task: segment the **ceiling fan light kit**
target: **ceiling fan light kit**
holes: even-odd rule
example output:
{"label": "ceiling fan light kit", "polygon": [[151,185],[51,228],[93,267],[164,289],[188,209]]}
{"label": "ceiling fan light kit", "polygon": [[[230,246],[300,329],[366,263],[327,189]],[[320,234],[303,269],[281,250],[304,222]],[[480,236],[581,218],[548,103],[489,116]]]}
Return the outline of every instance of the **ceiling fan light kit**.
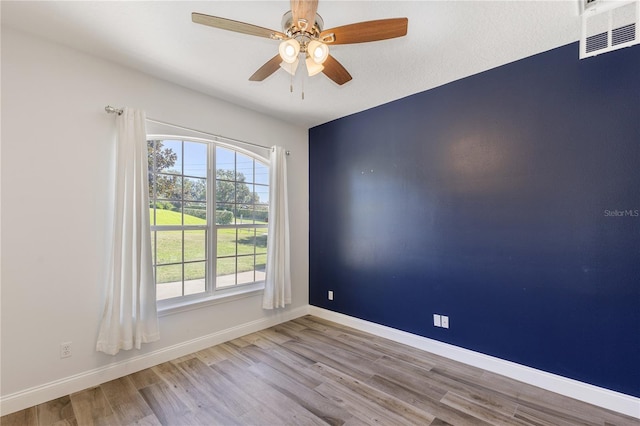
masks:
{"label": "ceiling fan light kit", "polygon": [[291,0],[291,10],[285,13],[282,19],[283,32],[272,30],[246,23],[199,13],[192,13],[192,22],[230,31],[279,40],[278,54],[266,63],[249,78],[250,81],[263,81],[281,67],[294,76],[299,62],[299,55],[304,54],[308,75],[312,76],[322,72],[339,86],[353,79],[348,72],[329,52],[329,45],[361,43],[401,37],[407,34],[408,18],[393,18],[361,22],[323,30],[324,21],[317,13],[318,0]]}
{"label": "ceiling fan light kit", "polygon": [[296,56],[296,58],[293,62],[289,63],[283,61],[280,63],[280,67],[293,76],[295,73],[298,67],[299,63],[299,60]]}
{"label": "ceiling fan light kit", "polygon": [[296,61],[300,52],[301,47],[298,41],[294,39],[289,39],[281,42],[279,46],[279,53],[283,61],[290,64]]}
{"label": "ceiling fan light kit", "polygon": [[313,40],[309,42],[307,47],[307,51],[312,59],[316,64],[323,64],[326,60],[329,54],[329,49],[327,45],[317,40]]}
{"label": "ceiling fan light kit", "polygon": [[324,70],[324,66],[321,64],[316,63],[310,56],[307,56],[306,60],[305,61],[307,69],[308,74],[310,77],[316,75]]}

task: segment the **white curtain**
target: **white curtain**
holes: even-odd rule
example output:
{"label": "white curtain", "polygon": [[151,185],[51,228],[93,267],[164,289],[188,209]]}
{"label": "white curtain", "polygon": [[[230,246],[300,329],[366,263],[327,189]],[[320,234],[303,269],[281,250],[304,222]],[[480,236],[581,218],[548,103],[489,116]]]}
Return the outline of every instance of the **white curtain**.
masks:
{"label": "white curtain", "polygon": [[286,152],[282,147],[273,146],[271,150],[269,174],[269,214],[267,248],[267,258],[265,288],[263,298],[263,309],[283,308],[291,302],[290,255],[289,230],[289,223],[287,193]]}
{"label": "white curtain", "polygon": [[116,166],[116,181],[111,255],[107,279],[107,295],[96,350],[113,355],[124,349],[140,348],[141,344],[158,340],[159,336],[155,289],[153,276],[149,216],[148,185],[148,159],[144,111],[127,108],[117,117]]}

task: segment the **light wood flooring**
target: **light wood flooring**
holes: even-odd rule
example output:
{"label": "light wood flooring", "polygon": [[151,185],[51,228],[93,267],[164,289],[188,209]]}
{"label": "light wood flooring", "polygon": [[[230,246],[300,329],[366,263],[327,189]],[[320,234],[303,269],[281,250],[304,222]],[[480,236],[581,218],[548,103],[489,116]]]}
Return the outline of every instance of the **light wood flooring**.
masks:
{"label": "light wood flooring", "polygon": [[399,425],[640,425],[640,421],[444,358],[314,317],[307,316],[159,365],[149,369],[0,418],[1,425],[159,425]]}

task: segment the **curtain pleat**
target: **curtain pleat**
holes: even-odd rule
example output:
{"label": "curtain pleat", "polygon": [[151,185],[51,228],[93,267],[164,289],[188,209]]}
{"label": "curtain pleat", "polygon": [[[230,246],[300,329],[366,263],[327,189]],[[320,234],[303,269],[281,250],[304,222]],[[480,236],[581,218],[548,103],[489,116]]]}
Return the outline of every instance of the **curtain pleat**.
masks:
{"label": "curtain pleat", "polygon": [[140,349],[142,343],[152,342],[159,339],[159,330],[157,314],[155,286],[153,277],[149,214],[148,185],[148,157],[144,111],[125,108],[122,114],[116,118],[117,123],[116,188],[111,252],[107,280],[107,294],[96,349],[107,354],[114,355],[121,350]]}
{"label": "curtain pleat", "polygon": [[289,222],[287,192],[286,152],[282,147],[273,146],[271,151],[269,173],[269,216],[267,246],[267,257],[265,287],[263,298],[263,309],[269,309],[282,308],[291,303],[290,253]]}

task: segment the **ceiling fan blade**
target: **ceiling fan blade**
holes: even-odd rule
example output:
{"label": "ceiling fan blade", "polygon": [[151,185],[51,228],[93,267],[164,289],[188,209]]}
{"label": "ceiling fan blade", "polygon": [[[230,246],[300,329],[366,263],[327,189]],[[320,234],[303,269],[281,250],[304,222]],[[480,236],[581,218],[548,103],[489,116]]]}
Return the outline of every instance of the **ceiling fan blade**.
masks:
{"label": "ceiling fan blade", "polygon": [[246,23],[229,19],[193,12],[192,15],[192,22],[230,31],[256,36],[274,39],[282,39],[287,38],[283,33],[273,30]]}
{"label": "ceiling fan blade", "polygon": [[324,65],[323,73],[332,80],[339,85],[342,85],[351,80],[352,80],[352,76],[349,73],[333,56],[329,55],[323,65]]}
{"label": "ceiling fan blade", "polygon": [[268,77],[280,68],[280,63],[283,61],[279,54],[271,59],[267,62],[254,73],[249,79],[251,81],[262,81]]}
{"label": "ceiling fan blade", "polygon": [[376,41],[389,39],[403,36],[407,34],[408,18],[389,18],[391,19],[374,20],[346,25],[325,30],[320,33],[320,40],[328,44],[346,44]]}
{"label": "ceiling fan blade", "polygon": [[297,26],[301,19],[302,20],[306,21],[309,29],[315,24],[315,18],[317,10],[318,4],[318,0],[291,0],[291,9],[293,17],[293,24]]}

